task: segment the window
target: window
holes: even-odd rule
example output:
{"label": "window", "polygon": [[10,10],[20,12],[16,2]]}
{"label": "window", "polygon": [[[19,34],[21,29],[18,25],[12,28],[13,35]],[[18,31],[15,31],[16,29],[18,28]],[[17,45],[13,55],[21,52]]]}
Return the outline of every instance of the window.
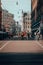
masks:
{"label": "window", "polygon": [[27,21],[27,18],[26,19]]}
{"label": "window", "polygon": [[28,19],[29,21],[29,18]]}
{"label": "window", "polygon": [[28,27],[29,29],[29,26]]}
{"label": "window", "polygon": [[29,25],[29,22],[28,23]]}

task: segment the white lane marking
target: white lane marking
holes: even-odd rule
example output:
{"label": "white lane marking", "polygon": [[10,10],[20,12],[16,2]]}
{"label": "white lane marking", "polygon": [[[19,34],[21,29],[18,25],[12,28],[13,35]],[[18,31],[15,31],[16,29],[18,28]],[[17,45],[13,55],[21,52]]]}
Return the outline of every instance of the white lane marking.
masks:
{"label": "white lane marking", "polygon": [[9,42],[8,40],[0,49],[1,51]]}
{"label": "white lane marking", "polygon": [[38,41],[36,39],[37,44],[42,48],[43,48],[42,44]]}

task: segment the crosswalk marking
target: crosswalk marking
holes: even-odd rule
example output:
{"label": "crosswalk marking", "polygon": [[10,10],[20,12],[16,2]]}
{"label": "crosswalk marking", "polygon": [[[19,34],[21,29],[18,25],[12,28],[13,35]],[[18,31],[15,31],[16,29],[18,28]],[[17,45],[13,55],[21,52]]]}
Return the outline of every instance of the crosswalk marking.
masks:
{"label": "crosswalk marking", "polygon": [[[38,42],[40,41],[36,40],[35,43],[36,44],[41,48],[43,49],[43,45]],[[3,45],[0,49],[1,50],[11,42],[12,41],[7,41],[6,44]]]}
{"label": "crosswalk marking", "polygon": [[36,42],[42,49],[43,47],[43,46],[40,42],[36,40]]}
{"label": "crosswalk marking", "polygon": [[9,42],[8,40],[0,49],[1,51]]}

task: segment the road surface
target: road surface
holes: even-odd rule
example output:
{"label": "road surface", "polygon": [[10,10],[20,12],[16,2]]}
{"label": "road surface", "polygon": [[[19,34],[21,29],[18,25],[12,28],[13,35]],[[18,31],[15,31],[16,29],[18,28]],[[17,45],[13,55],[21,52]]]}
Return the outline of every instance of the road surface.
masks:
{"label": "road surface", "polygon": [[40,53],[41,52],[42,54],[43,50],[43,40],[39,41],[35,40],[37,41],[32,40],[30,41],[0,41],[0,53],[7,52],[5,53],[9,52],[20,53]]}

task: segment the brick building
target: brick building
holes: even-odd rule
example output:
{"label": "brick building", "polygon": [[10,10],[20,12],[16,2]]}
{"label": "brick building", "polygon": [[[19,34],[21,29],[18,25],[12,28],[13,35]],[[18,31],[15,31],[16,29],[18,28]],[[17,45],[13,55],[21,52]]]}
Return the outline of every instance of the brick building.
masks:
{"label": "brick building", "polygon": [[14,15],[10,13],[6,10],[2,9],[2,28],[5,28],[6,30],[6,32],[10,32],[10,30],[13,23],[14,25]]}

